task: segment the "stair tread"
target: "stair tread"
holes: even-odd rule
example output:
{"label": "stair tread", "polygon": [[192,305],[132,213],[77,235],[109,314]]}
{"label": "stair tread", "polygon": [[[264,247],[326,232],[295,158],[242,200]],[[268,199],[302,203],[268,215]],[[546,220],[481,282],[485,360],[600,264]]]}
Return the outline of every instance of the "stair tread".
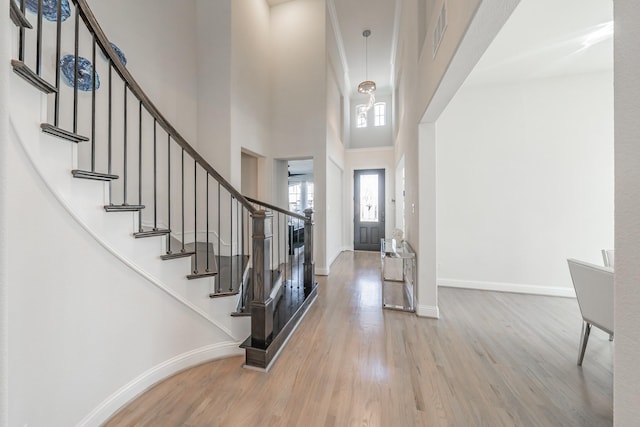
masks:
{"label": "stair tread", "polygon": [[218,257],[216,254],[216,264],[219,260],[220,265],[218,266],[219,274],[215,276],[214,287],[214,292],[209,296],[224,293],[239,292],[244,278],[247,272],[249,257],[240,255],[228,256],[222,256]]}
{"label": "stair tread", "polygon": [[210,293],[209,296],[211,298],[221,297],[235,295],[239,294],[239,291],[235,290],[237,291],[231,291],[214,293]]}
{"label": "stair tread", "polygon": [[236,312],[238,311],[230,313],[230,316],[235,317],[247,317],[251,316],[251,313],[249,312]]}
{"label": "stair tread", "polygon": [[169,234],[171,231],[168,229],[151,229],[149,230],[144,230],[133,233],[134,237],[138,238],[142,238],[159,236],[163,236]]}
{"label": "stair tread", "polygon": [[217,272],[213,271],[205,272],[207,271],[198,271],[197,273],[193,273],[186,276],[190,280],[202,278],[217,276]]}
{"label": "stair tread", "polygon": [[161,259],[166,260],[168,260],[180,258],[187,257],[191,256],[195,254],[195,251],[189,251],[185,250],[184,252],[180,251],[177,251],[161,255]]}
{"label": "stair tread", "polygon": [[[218,273],[217,257],[214,252],[213,244],[209,241],[208,246],[208,252],[207,249],[207,242],[186,243],[184,248],[194,252],[194,256],[192,258],[192,266],[191,264],[192,271],[204,272],[205,271],[212,272],[215,274],[208,274],[211,276]],[[208,263],[207,260],[207,254],[208,256]],[[193,275],[198,276],[200,275]],[[198,277],[191,277],[196,278]]]}
{"label": "stair tread", "polygon": [[41,124],[41,128],[43,132],[75,143],[89,141],[89,138],[63,129],[48,123]]}
{"label": "stair tread", "polygon": [[14,72],[20,76],[35,87],[41,91],[45,93],[53,93],[57,92],[56,87],[52,85],[45,80],[41,77],[28,66],[23,62],[18,60],[12,59],[11,62]]}
{"label": "stair tread", "polygon": [[145,206],[143,205],[133,205],[123,204],[121,205],[105,205],[104,207],[105,211],[110,212],[132,212],[139,211],[145,208]]}
{"label": "stair tread", "polygon": [[104,181],[111,181],[119,178],[119,176],[111,174],[84,170],[76,169],[71,171],[74,178],[84,179],[88,179]]}
{"label": "stair tread", "polygon": [[28,29],[32,29],[33,28],[31,24],[14,0],[10,0],[10,16],[12,20],[16,26]]}

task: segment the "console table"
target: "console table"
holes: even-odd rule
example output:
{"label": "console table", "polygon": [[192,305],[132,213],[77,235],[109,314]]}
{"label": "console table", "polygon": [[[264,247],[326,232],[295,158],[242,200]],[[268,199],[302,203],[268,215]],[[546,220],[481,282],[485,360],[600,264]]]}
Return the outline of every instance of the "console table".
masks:
{"label": "console table", "polygon": [[383,308],[413,312],[415,311],[416,255],[409,243],[404,240],[398,243],[393,239],[381,239],[381,258],[382,280],[382,298]]}

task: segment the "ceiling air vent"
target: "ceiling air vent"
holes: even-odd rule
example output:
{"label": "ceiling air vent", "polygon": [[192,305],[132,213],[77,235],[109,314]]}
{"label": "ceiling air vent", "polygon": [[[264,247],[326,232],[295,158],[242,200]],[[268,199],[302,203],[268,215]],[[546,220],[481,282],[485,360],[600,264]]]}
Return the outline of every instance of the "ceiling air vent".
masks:
{"label": "ceiling air vent", "polygon": [[447,26],[447,14],[446,1],[444,1],[434,30],[433,45],[433,57],[435,57],[442,40],[445,31]]}

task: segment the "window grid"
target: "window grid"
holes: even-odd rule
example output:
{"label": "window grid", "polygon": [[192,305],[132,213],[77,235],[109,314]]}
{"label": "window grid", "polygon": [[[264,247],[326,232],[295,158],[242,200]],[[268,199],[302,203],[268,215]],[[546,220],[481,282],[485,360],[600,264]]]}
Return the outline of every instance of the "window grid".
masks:
{"label": "window grid", "polygon": [[359,128],[366,128],[367,126],[367,114],[361,114],[361,112],[365,107],[364,103],[359,105],[357,105],[355,110],[356,112],[356,127]]}
{"label": "window grid", "polygon": [[386,103],[382,102],[374,104],[374,116],[375,120],[374,125],[377,126],[385,126],[386,124]]}

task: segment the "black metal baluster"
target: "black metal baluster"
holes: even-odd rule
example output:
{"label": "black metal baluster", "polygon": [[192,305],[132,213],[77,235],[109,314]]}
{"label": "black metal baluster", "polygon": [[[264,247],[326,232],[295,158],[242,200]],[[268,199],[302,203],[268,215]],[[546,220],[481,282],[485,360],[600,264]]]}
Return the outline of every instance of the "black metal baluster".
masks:
{"label": "black metal baluster", "polygon": [[128,126],[127,113],[127,100],[128,84],[129,83],[125,82],[124,91],[124,112],[123,135],[124,138],[123,143],[123,205],[127,205],[127,162],[128,158],[127,153],[127,142]]}
{"label": "black metal baluster", "polygon": [[[297,270],[298,276],[297,280],[298,290],[300,287],[302,270],[301,265],[301,261],[302,257],[300,257],[300,253],[299,253],[297,255],[296,254],[298,263]],[[300,228],[300,224],[301,220],[299,218],[298,220],[298,228]],[[302,232],[304,236],[304,228],[302,228]]]}
{"label": "black metal baluster", "polygon": [[[108,80],[109,84],[108,95],[108,174],[112,174],[112,66],[111,61],[112,60],[108,59]],[[109,204],[113,206],[112,193],[112,182],[111,179],[108,183],[109,199]]]}
{"label": "black metal baluster", "polygon": [[194,259],[194,274],[198,274],[198,259],[197,236],[197,163],[194,158],[194,252],[195,250]]}
{"label": "black metal baluster", "polygon": [[233,200],[233,196],[234,195],[230,194],[230,230],[229,241],[230,253],[229,276],[229,292],[232,292],[233,288],[232,278],[233,252]]}
{"label": "black metal baluster", "polygon": [[185,252],[185,207],[184,198],[185,194],[184,187],[184,148],[182,148],[181,161],[181,183],[182,187],[181,192],[181,208],[182,212],[181,216],[182,224],[182,249],[181,247],[182,252]]}
{"label": "black metal baluster", "polygon": [[210,257],[209,244],[210,239],[209,236],[209,174],[207,171],[206,176],[206,265],[205,272],[209,272],[210,268],[209,255]]}
{"label": "black metal baluster", "polygon": [[[167,168],[168,166],[167,175],[168,179],[167,184],[167,193],[168,223],[167,229],[171,231],[171,157],[170,134],[167,134]],[[167,237],[167,253],[171,255],[171,238],[170,233]]]}
{"label": "black metal baluster", "polygon": [[[22,62],[24,62],[25,38],[25,28],[22,26],[20,26],[19,33],[19,46],[18,59]],[[20,0],[20,9],[23,15],[25,15],[25,0]],[[58,16],[60,16],[60,14],[58,11]]]}
{"label": "black metal baluster", "polygon": [[[288,260],[288,256],[285,255],[284,270],[284,279],[285,283],[287,282],[287,278]],[[288,215],[285,215],[283,219],[284,224],[287,231],[286,231],[288,234]],[[287,249],[285,244],[285,246],[285,252]]]}
{"label": "black metal baluster", "polygon": [[245,254],[245,231],[244,226],[245,228],[245,222],[246,208],[242,205],[241,208],[242,212],[240,216],[241,220],[241,234],[242,232],[241,241],[241,253],[244,258]]}
{"label": "black metal baluster", "polygon": [[79,46],[79,9],[77,6],[75,9],[74,45],[74,95],[73,118],[73,134],[77,133],[78,121],[78,68]]}
{"label": "black metal baluster", "polygon": [[[236,252],[239,252],[239,256],[237,258],[237,263],[236,267],[237,277],[239,281],[238,284],[239,288],[241,285],[241,275],[240,273],[244,259],[244,254],[240,250],[241,246],[240,244],[241,230],[242,232],[241,223],[241,214],[239,204],[239,202],[236,198],[236,213],[237,217],[236,226]],[[237,230],[240,229],[240,231]]]}
{"label": "black metal baluster", "polygon": [[[38,0],[37,11],[37,29],[36,52],[36,72],[38,76],[41,76],[41,72],[42,46],[42,30],[43,4],[43,0]],[[77,7],[76,9],[76,18],[77,16]]]}
{"label": "black metal baluster", "polygon": [[[271,248],[270,253],[271,258],[270,263],[270,269],[273,269],[274,265],[274,257],[275,255],[273,249],[273,243],[274,245],[273,236],[270,241]],[[273,233],[273,215],[271,220],[272,222],[272,235]]]}
{"label": "black metal baluster", "polygon": [[[58,1],[56,7],[57,11],[56,18],[56,56],[55,67],[56,91],[54,97],[54,126],[59,127],[59,115],[60,95],[59,91],[60,87],[60,70],[61,48],[61,5],[62,1]],[[24,7],[24,0],[20,2]],[[21,27],[21,36],[24,30]],[[95,34],[94,36],[94,44],[95,42]]]}
{"label": "black metal baluster", "polygon": [[153,229],[158,231],[157,218],[157,150],[156,127],[156,119],[154,119],[154,126],[153,149],[153,202],[154,220],[154,224]]}
{"label": "black metal baluster", "polygon": [[219,293],[221,292],[221,185],[218,181],[218,216],[217,233],[218,247],[217,256],[217,260],[218,272],[216,280],[217,287],[216,292]]}
{"label": "black metal baluster", "polygon": [[[138,171],[138,205],[141,206],[142,204],[142,103],[143,102],[139,101],[139,135]],[[142,219],[142,211],[138,211],[138,226],[139,232],[143,232]],[[153,130],[154,144],[155,142],[156,135],[155,122],[155,118],[154,120],[154,132]]]}
{"label": "black metal baluster", "polygon": [[[242,232],[242,253],[241,262],[244,267],[244,259],[245,255],[244,248],[244,235],[245,237],[244,226],[245,223],[244,219],[244,215],[246,215],[246,211],[243,205],[241,208],[242,210],[241,218],[242,224],[241,228]],[[241,304],[241,311],[244,311],[245,305],[245,285],[242,274],[240,274],[240,282],[241,300],[240,298]]]}
{"label": "black metal baluster", "polygon": [[[91,171],[95,173],[96,153],[95,155],[96,145],[95,141],[96,135],[96,118],[95,120],[96,112],[96,76],[97,72],[96,67],[96,37],[94,32],[92,39],[92,62],[93,66],[92,85],[92,108],[91,131]],[[61,4],[61,1],[56,2]]]}
{"label": "black metal baluster", "polygon": [[[281,214],[279,211],[277,214],[277,233],[278,231],[277,237],[278,257],[278,269],[280,269],[281,263]],[[286,281],[282,283],[284,283],[285,287],[286,285]]]}

